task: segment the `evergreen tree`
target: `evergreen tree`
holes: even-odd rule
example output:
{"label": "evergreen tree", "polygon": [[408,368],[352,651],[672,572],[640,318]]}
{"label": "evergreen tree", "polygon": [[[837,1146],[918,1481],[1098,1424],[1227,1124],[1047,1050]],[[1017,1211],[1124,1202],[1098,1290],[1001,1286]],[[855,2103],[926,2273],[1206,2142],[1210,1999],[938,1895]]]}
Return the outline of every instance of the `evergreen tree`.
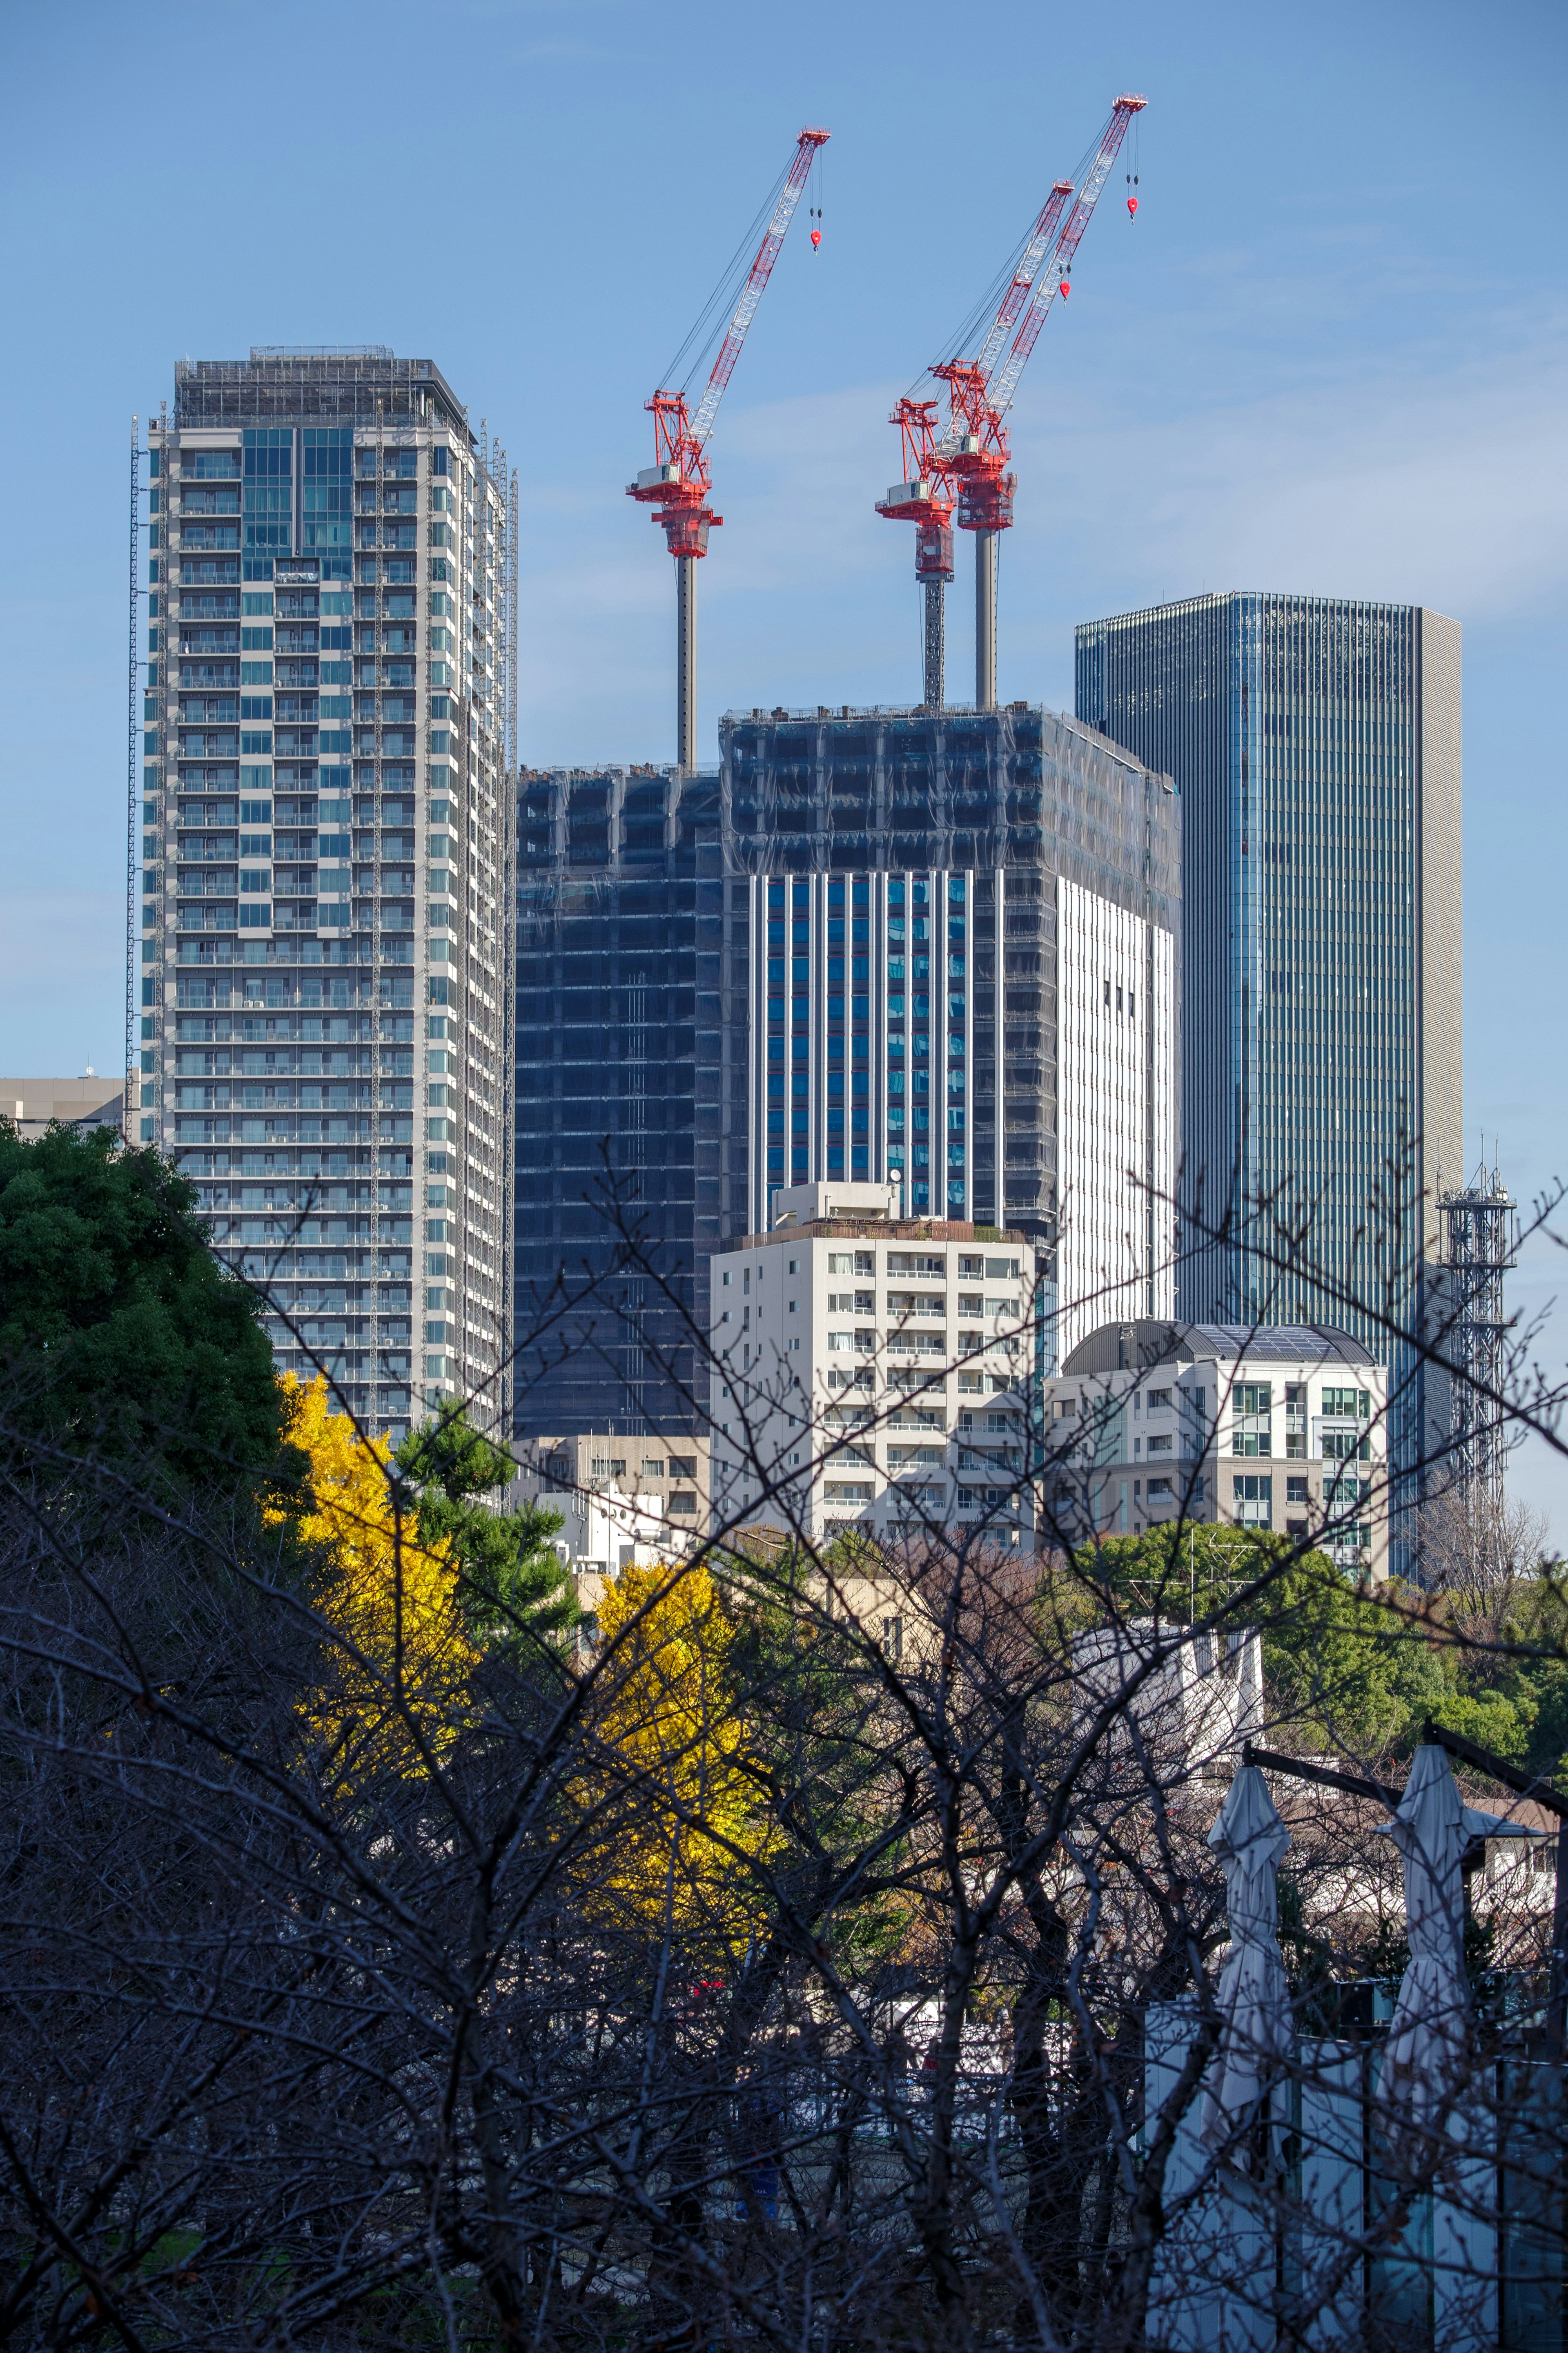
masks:
{"label": "evergreen tree", "polygon": [[107,1130],[87,1135],[59,1124],[31,1143],[0,1122],[0,1374],[4,1379],[3,1409],[14,1443],[31,1440],[72,1455],[133,1462],[142,1485],[224,1479],[272,1466],[278,1458],[286,1413],[256,1294],[216,1264],[195,1211],[196,1191],[151,1148],[121,1150]]}
{"label": "evergreen tree", "polygon": [[535,1501],[500,1511],[484,1501],[510,1482],[517,1468],[510,1455],[476,1430],[460,1406],[444,1409],[437,1419],[409,1433],[394,1458],[416,1501],[420,1541],[446,1546],[458,1569],[469,1636],[486,1651],[557,1647],[577,1624],[579,1613],[567,1572],[552,1542],[563,1525],[562,1514]]}

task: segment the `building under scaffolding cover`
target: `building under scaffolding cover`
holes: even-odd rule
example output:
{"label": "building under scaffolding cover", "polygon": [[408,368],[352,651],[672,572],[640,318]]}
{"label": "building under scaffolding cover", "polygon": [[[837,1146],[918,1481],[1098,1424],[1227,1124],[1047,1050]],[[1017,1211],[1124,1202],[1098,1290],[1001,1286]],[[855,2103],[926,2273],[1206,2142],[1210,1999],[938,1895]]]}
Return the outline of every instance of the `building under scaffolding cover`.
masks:
{"label": "building under scaffolding cover", "polygon": [[561,1269],[573,1280],[612,1264],[615,1243],[599,1196],[614,1179],[677,1293],[645,1275],[620,1280],[542,1355],[524,1348],[516,1380],[517,1430],[690,1428],[701,1391],[690,1334],[707,1329],[707,1260],[713,1250],[765,1226],[779,1186],[841,1177],[900,1183],[906,1215],[1021,1227],[1047,1249],[1061,1314],[1047,1358],[1110,1316],[1172,1314],[1168,1207],[1175,1181],[1180,809],[1172,787],[1073,720],[1017,704],[1001,712],[867,710],[731,713],[721,723],[719,777],[654,769],[524,772],[519,804],[517,1321],[523,1343]]}
{"label": "building under scaffolding cover", "polygon": [[[719,1080],[724,1044],[721,965],[724,925],[717,777],[636,767],[521,772],[519,789],[515,1429],[525,1438],[559,1430],[686,1432],[697,1419],[690,1400],[696,1366],[685,1314],[698,1308],[697,1279],[720,1235]],[[622,1245],[616,1220],[641,1235],[657,1271],[610,1275]],[[570,1292],[594,1287],[580,1312],[560,1314],[558,1278]],[[699,1133],[699,1044],[709,1073]]]}
{"label": "building under scaffolding cover", "polygon": [[748,1222],[762,1230],[776,1187],[837,1176],[901,1184],[905,1213],[1020,1229],[1046,1248],[1059,1303],[1058,1347],[1111,1316],[1171,1313],[1170,1209],[1175,1177],[1180,806],[1170,785],[1070,718],[1019,703],[999,711],[879,710],[730,714],[721,724],[721,829],[731,904],[729,968],[740,987],[739,878],[744,876],[747,987],[746,1116]]}

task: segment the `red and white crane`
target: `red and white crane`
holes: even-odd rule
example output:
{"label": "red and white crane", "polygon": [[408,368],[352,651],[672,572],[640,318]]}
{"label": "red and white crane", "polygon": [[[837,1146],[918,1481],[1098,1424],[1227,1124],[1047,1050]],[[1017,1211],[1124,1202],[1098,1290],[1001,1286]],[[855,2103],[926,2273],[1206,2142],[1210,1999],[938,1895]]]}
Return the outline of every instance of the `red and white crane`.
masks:
{"label": "red and white crane", "polygon": [[[959,527],[976,533],[976,708],[994,708],[996,697],[996,534],[1012,525],[1016,477],[1007,470],[1010,450],[1005,418],[1026,364],[1058,291],[1067,296],[1073,259],[1132,119],[1147,103],[1141,95],[1119,96],[1080,180],[1058,180],[1025,243],[1001,301],[973,358],[954,354],[928,371],[949,390],[946,429],[936,427],[937,403],[906,397],[893,416],[903,434],[907,480],[890,491],[877,511],[894,519],[918,522],[916,576],[925,583],[924,700],[940,710],[943,697],[943,589],[953,575],[950,520],[956,505]],[[913,445],[910,419],[922,420]],[[919,460],[918,477],[910,466],[911,446]]]}
{"label": "red and white crane", "polygon": [[795,154],[777,192],[767,227],[746,276],[695,416],[689,416],[685,390],[657,389],[646,406],[655,419],[655,463],[627,486],[627,495],[656,509],[652,519],[664,529],[669,552],[678,566],[677,757],[682,769],[696,764],[696,634],[695,562],[706,555],[709,532],[724,520],[707,503],[712,484],[705,452],[720,405],[817,153],[831,135],[826,130],[806,128],[798,134]]}

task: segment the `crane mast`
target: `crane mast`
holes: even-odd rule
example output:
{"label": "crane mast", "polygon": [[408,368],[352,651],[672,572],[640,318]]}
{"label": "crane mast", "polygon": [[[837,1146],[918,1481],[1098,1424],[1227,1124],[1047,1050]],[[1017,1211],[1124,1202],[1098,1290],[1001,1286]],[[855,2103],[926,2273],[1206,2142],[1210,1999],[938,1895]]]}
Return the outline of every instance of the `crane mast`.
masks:
{"label": "crane mast", "polygon": [[[907,479],[877,505],[879,514],[917,522],[917,576],[927,583],[925,700],[931,702],[932,603],[936,601],[935,641],[942,643],[942,586],[953,577],[951,520],[975,534],[976,557],[976,708],[994,709],[996,699],[996,596],[998,534],[1012,525],[1016,476],[1007,470],[1010,447],[1005,420],[1023,371],[1058,291],[1066,291],[1073,259],[1132,119],[1147,103],[1142,96],[1125,94],[1117,98],[1080,185],[1067,178],[1054,183],[979,350],[972,359],[952,357],[929,371],[948,391],[948,418],[944,430],[935,427],[936,404],[906,397],[892,417],[903,434]],[[935,562],[933,532],[939,516],[945,541],[942,564]],[[922,560],[922,543],[934,554]],[[911,442],[911,423],[921,420]]]}
{"label": "crane mast", "polygon": [[718,412],[816,154],[831,135],[826,130],[803,128],[766,230],[744,281],[694,418],[689,413],[684,390],[657,389],[646,406],[655,421],[655,462],[627,486],[626,495],[655,509],[652,520],[665,531],[668,550],[677,563],[677,758],[681,769],[696,765],[696,563],[707,554],[709,532],[724,522],[708,502],[712,483],[705,451]]}

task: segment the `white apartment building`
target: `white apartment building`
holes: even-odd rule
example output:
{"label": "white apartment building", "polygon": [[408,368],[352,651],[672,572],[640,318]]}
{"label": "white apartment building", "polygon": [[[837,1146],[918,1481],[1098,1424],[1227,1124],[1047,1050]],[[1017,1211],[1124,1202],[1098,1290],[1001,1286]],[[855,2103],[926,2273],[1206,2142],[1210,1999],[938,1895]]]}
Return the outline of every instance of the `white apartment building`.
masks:
{"label": "white apartment building", "polygon": [[959,1529],[1032,1549],[1035,1514],[1026,1475],[1027,1401],[1037,1350],[1037,1255],[1017,1234],[960,1221],[900,1219],[898,1186],[822,1182],[780,1190],[773,1226],[711,1261],[711,1416],[714,1525],[764,1525],[828,1541],[850,1528],[889,1538]]}
{"label": "white apartment building", "polygon": [[509,1509],[534,1500],[561,1514],[563,1525],[555,1539],[556,1550],[573,1576],[579,1606],[590,1614],[597,1610],[606,1585],[626,1566],[642,1567],[685,1557],[707,1536],[710,1518],[710,1445],[706,1437],[659,1438],[595,1431],[538,1438],[527,1443],[506,1497]]}
{"label": "white apartment building", "polygon": [[1379,1579],[1388,1575],[1388,1374],[1360,1342],[1330,1327],[1183,1324],[1141,1320],[1103,1325],[1071,1352],[1060,1374],[1043,1383],[1041,1409],[1046,1442],[1041,1484],[1045,1542],[1080,1542],[1090,1535],[1132,1535],[1178,1517],[1260,1528],[1321,1545],[1341,1566]]}

